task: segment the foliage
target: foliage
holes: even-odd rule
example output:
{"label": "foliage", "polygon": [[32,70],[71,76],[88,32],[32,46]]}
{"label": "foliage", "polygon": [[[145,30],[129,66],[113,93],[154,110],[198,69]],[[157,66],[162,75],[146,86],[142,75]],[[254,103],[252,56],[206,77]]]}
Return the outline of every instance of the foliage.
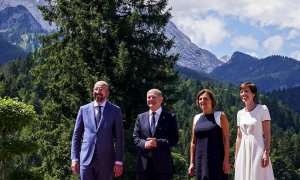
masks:
{"label": "foliage", "polygon": [[284,89],[275,90],[271,92],[268,92],[267,95],[272,98],[278,99],[279,100],[284,104],[290,108],[292,109],[299,114],[300,114],[300,102],[296,100],[299,99],[300,99],[300,87],[296,87],[292,88],[288,88],[290,89],[282,88]]}
{"label": "foliage", "polygon": [[5,137],[6,135],[11,134],[18,131],[32,120],[34,119],[35,112],[34,111],[33,106],[27,105],[21,102],[20,102],[16,99],[4,98],[0,98],[0,117],[1,117],[0,121],[1,127],[1,131],[0,133],[1,137]]}
{"label": "foliage", "polygon": [[[189,152],[191,136],[192,120],[194,116],[200,112],[199,108],[196,105],[196,96],[199,91],[204,88],[208,88],[214,92],[217,100],[217,105],[215,109],[225,112],[229,121],[230,141],[231,148],[230,151],[230,159],[232,166],[234,163],[235,141],[237,129],[236,120],[236,114],[238,110],[243,108],[243,105],[239,97],[239,93],[238,88],[232,85],[215,81],[202,81],[182,78],[176,89],[179,95],[176,103],[174,104],[173,109],[177,115],[179,120],[180,134],[180,140],[178,145],[176,146],[175,151],[181,154],[185,157],[187,162],[186,169],[187,170],[189,159]],[[299,139],[300,133],[299,123],[300,117],[290,109],[285,106],[275,99],[276,98],[271,99],[260,93],[257,103],[266,104],[270,111],[272,121],[271,159],[273,166],[275,177],[282,179],[300,179],[299,170],[300,166],[299,153],[300,143]],[[233,179],[234,175],[234,168],[230,175],[230,179]]]}
{"label": "foliage", "polygon": [[3,64],[11,60],[15,59],[19,57],[23,58],[26,57],[26,53],[19,47],[15,45],[11,44],[5,40],[4,40],[2,36],[0,34],[0,53],[1,55],[0,60],[0,64]]}
{"label": "foliage", "polygon": [[187,177],[187,171],[186,167],[188,163],[186,160],[186,159],[182,154],[178,153],[172,153],[172,156],[174,160],[173,164],[174,166],[174,174],[173,179],[175,180],[179,180],[186,179]]}
{"label": "foliage", "polygon": [[239,52],[235,52],[232,56],[229,62],[220,66],[213,70],[214,71],[209,74],[224,80],[229,81],[237,85],[241,84],[242,82],[249,81],[254,82],[258,86],[261,91],[271,91],[275,89],[279,89],[285,87],[289,88],[294,87],[299,85],[300,62],[294,59],[286,57],[280,56],[270,56],[259,60],[246,54]]}
{"label": "foliage", "polygon": [[23,170],[17,170],[15,171],[9,175],[8,180],[40,180],[42,177],[40,175],[36,174],[32,173],[34,172]]}
{"label": "foliage", "polygon": [[[146,110],[145,97],[148,89],[156,87],[166,93],[173,91],[177,76],[172,67],[178,57],[167,55],[167,51],[172,47],[172,42],[165,37],[163,29],[171,16],[169,11],[166,7],[167,0],[153,1],[134,0],[126,1],[100,0],[94,1],[90,0],[86,1],[76,0],[72,1],[66,0],[59,0],[54,2],[49,1],[50,5],[46,7],[40,7],[45,19],[56,24],[58,28],[57,32],[41,37],[43,46],[33,58],[33,64],[28,72],[33,79],[27,91],[19,91],[18,95],[27,98],[31,102],[37,103],[40,115],[39,121],[36,125],[37,133],[31,136],[40,146],[36,160],[40,164],[35,164],[35,170],[41,172],[45,179],[64,179],[70,176],[70,159],[69,154],[72,131],[79,106],[91,101],[91,91],[94,83],[101,79],[106,80],[110,85],[110,101],[119,105],[123,110],[126,138],[126,144],[131,144],[131,140],[132,128],[136,115]],[[126,162],[134,162],[135,157],[130,154],[134,152],[134,147],[130,145],[126,151]],[[133,175],[135,166],[133,165],[125,171],[125,175],[129,177]],[[174,101],[174,97],[166,97],[166,107]],[[165,86],[168,81],[169,85]]]}
{"label": "foliage", "polygon": [[28,153],[32,152],[36,147],[35,143],[32,142],[28,139],[22,137],[22,130],[26,128],[27,125],[35,120],[36,115],[33,106],[25,104],[24,102],[20,102],[18,99],[4,98],[0,98],[0,158],[0,169],[1,178],[6,179],[9,173],[13,171],[15,167],[9,162],[17,156],[20,156],[21,154]]}
{"label": "foliage", "polygon": [[[140,0],[116,1],[109,0],[82,1],[59,0],[47,7],[41,7],[45,19],[58,25],[58,31],[54,33],[41,38],[43,46],[38,52],[30,55],[24,60],[18,60],[0,66],[0,96],[18,97],[28,104],[34,105],[38,118],[20,131],[12,135],[10,141],[16,145],[18,138],[38,143],[38,151],[19,156],[6,163],[7,168],[13,167],[16,171],[11,173],[10,178],[14,179],[18,173],[23,179],[78,179],[70,171],[70,146],[73,127],[79,106],[91,101],[91,91],[94,83],[101,79],[108,81],[110,85],[110,101],[120,106],[123,112],[126,143],[123,179],[134,179],[136,151],[131,138],[135,118],[137,114],[147,110],[145,99],[147,90],[154,87],[161,89],[164,95],[164,101],[163,108],[170,110],[177,115],[180,137],[179,143],[173,149],[173,153],[175,169],[174,179],[187,179],[187,170],[189,162],[189,149],[191,137],[192,118],[200,111],[195,102],[198,91],[204,88],[211,89],[215,94],[218,101],[216,109],[225,112],[229,120],[230,126],[230,161],[234,164],[234,152],[236,133],[236,112],[244,106],[240,100],[238,88],[230,84],[218,81],[204,74],[199,75],[194,72],[184,68],[176,68],[185,76],[178,79],[173,67],[177,57],[165,55],[173,43],[164,36],[164,27],[170,17],[170,13],[166,6],[166,1],[144,1]],[[284,179],[299,179],[300,159],[299,155],[300,147],[299,139],[300,119],[298,114],[276,99],[261,94],[258,99],[258,103],[266,104],[270,110],[272,121],[272,138],[271,155],[275,176]],[[229,177],[233,179],[234,169]]]}
{"label": "foliage", "polygon": [[[74,120],[70,119],[65,119],[59,104],[51,102],[44,104],[45,98],[49,97],[42,94],[44,88],[40,88],[35,83],[31,84],[27,82],[31,76],[26,67],[31,67],[34,63],[30,57],[23,61],[15,61],[0,70],[3,75],[1,82],[5,88],[5,93],[18,94],[34,104],[38,107],[42,107],[44,113],[35,124],[31,128],[27,128],[26,137],[30,137],[33,141],[37,141],[42,144],[39,148],[39,154],[32,153],[32,155],[20,159],[22,165],[29,169],[33,174],[40,171],[45,167],[50,172],[52,166],[59,171],[53,171],[52,176],[48,175],[43,175],[43,179],[75,178],[69,175],[69,159],[70,137],[72,132]],[[192,119],[194,115],[200,112],[195,102],[196,93],[204,88],[209,88],[214,92],[218,101],[216,109],[225,112],[229,120],[230,126],[230,142],[231,146],[230,155],[231,164],[234,164],[234,152],[236,133],[236,112],[244,106],[240,100],[238,88],[232,85],[223,83],[216,81],[204,81],[192,79],[180,78],[175,89],[174,87],[172,92],[164,93],[168,101],[163,106],[176,113],[180,130],[180,141],[173,149],[173,153],[175,169],[174,179],[186,179],[187,167],[189,163],[189,150],[191,131]],[[266,104],[270,110],[272,122],[271,160],[272,160],[275,177],[282,177],[282,179],[299,179],[299,174],[300,160],[299,153],[300,149],[299,138],[299,116],[280,102],[274,98],[270,98],[260,93],[258,103]],[[132,179],[134,175],[135,161],[136,152],[131,139],[132,130],[130,122],[123,122],[127,124],[125,135],[127,138],[125,152],[125,165],[123,179]],[[57,111],[57,114],[52,113],[53,119],[59,119],[60,124],[54,122],[47,114]],[[40,100],[31,100],[41,98],[42,96],[44,100],[39,104]],[[234,171],[233,169],[229,178],[233,178]],[[23,91],[23,86],[30,90]],[[145,106],[144,101],[139,104]],[[43,153],[43,159],[40,157]],[[51,130],[54,126],[55,130]],[[36,94],[36,96],[31,95]]]}

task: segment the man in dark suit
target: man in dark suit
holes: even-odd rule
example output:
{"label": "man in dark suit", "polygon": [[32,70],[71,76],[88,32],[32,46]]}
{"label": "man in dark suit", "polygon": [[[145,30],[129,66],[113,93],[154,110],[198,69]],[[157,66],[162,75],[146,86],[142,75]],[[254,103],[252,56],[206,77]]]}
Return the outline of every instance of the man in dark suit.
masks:
{"label": "man in dark suit", "polygon": [[94,101],[90,103],[80,107],[77,117],[72,140],[71,154],[72,164],[71,168],[74,174],[78,173],[80,165],[80,180],[111,180],[113,176],[120,176],[123,171],[124,138],[122,116],[121,110],[118,106],[114,105],[107,101],[107,97],[109,96],[109,85],[104,81],[99,81],[94,85],[93,92]]}
{"label": "man in dark suit", "polygon": [[178,142],[179,138],[176,116],[162,109],[161,105],[163,98],[161,91],[157,89],[152,89],[147,92],[147,104],[150,109],[149,111],[139,114],[137,117],[134,129],[133,134],[134,143],[138,149],[137,172],[137,180],[168,180],[172,179],[173,171],[173,161],[171,156],[171,152],[170,148]]}

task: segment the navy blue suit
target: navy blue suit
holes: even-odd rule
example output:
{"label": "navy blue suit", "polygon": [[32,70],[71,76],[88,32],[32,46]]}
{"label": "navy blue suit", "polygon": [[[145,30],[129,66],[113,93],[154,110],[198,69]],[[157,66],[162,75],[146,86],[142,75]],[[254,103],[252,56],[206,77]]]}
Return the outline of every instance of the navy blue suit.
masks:
{"label": "navy blue suit", "polygon": [[[101,172],[109,179],[111,179],[113,175],[113,168],[116,160],[117,161],[123,162],[124,144],[124,138],[122,116],[121,110],[119,107],[112,104],[107,101],[105,106],[103,110],[103,117],[100,124],[97,129],[96,127],[94,107],[94,102],[85,105],[80,107],[76,121],[72,140],[71,155],[71,159],[80,159],[80,167],[81,179],[89,179],[82,177],[83,171],[88,167],[95,166],[100,167],[105,170]],[[97,154],[95,156],[95,146],[97,150]]]}
{"label": "navy blue suit", "polygon": [[[147,169],[148,163],[151,163],[151,173],[156,175],[158,174],[165,175],[163,174],[171,175],[172,178],[173,168],[173,161],[171,155],[171,147],[177,143],[179,139],[178,129],[176,117],[175,115],[162,110],[154,133],[153,137],[156,138],[157,143],[157,147],[150,149],[145,149],[145,145],[147,138],[152,137],[151,135],[149,119],[149,111],[143,113],[138,115],[136,121],[134,129],[133,134],[134,143],[138,149],[137,172],[143,174]],[[138,176],[138,179],[149,179],[146,174],[145,176]]]}

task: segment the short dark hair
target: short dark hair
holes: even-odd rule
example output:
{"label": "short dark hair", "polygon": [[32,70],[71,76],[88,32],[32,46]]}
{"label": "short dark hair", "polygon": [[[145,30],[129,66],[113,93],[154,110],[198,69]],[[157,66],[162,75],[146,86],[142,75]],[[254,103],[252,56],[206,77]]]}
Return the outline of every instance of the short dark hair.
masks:
{"label": "short dark hair", "polygon": [[253,94],[255,94],[254,99],[256,98],[257,94],[257,86],[253,83],[249,82],[245,82],[241,84],[240,87],[240,92],[243,88],[244,89],[248,87]]}
{"label": "short dark hair", "polygon": [[202,94],[207,93],[212,101],[212,109],[214,109],[217,104],[217,102],[214,94],[211,90],[207,89],[202,89],[204,90],[199,91],[197,95],[196,102],[197,105],[200,106],[199,103],[199,98]]}

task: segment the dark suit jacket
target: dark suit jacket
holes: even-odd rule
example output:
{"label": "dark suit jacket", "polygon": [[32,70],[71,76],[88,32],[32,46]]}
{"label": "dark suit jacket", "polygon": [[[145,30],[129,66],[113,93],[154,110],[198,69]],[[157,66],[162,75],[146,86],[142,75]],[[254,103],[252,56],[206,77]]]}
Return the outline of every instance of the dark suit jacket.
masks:
{"label": "dark suit jacket", "polygon": [[133,134],[134,143],[138,149],[137,172],[142,172],[146,170],[147,162],[149,158],[152,158],[153,163],[153,167],[156,172],[167,173],[173,173],[173,165],[170,148],[178,142],[179,138],[177,122],[175,115],[162,110],[155,130],[154,135],[157,141],[157,147],[149,150],[144,148],[145,144],[147,138],[151,137],[150,127],[149,120],[149,111],[143,113],[138,115],[135,125],[134,129]]}
{"label": "dark suit jacket", "polygon": [[94,107],[94,101],[88,104],[80,107],[76,121],[72,140],[71,155],[71,159],[80,159],[80,165],[87,166],[89,165],[93,157],[95,146],[97,146],[97,159],[101,166],[112,167],[115,163],[115,161],[119,161],[123,162],[124,144],[124,140],[123,125],[121,109],[119,107],[112,104],[107,101],[105,106],[103,110],[103,117],[101,121],[100,126],[96,128],[95,116]]}

